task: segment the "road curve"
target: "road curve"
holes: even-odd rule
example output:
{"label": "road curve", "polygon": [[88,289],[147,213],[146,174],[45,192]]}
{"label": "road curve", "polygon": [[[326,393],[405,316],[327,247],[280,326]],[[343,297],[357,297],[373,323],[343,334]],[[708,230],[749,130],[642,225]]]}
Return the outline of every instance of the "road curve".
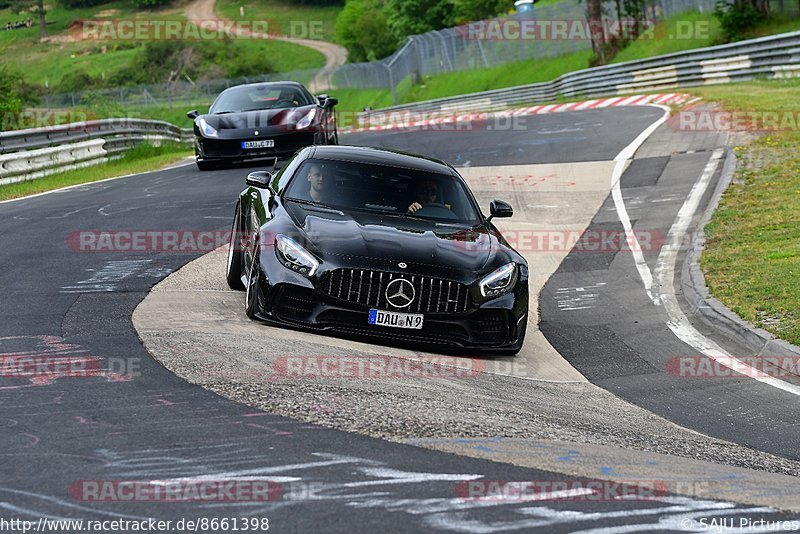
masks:
{"label": "road curve", "polygon": [[[325,65],[314,77],[309,84],[309,89],[315,94],[325,90],[329,87],[329,78],[332,71],[346,62],[347,56],[347,49],[337,44],[325,41],[292,37],[284,35],[271,35],[255,34],[256,37],[274,39],[292,43],[314,49],[321,53],[325,56]],[[215,0],[194,0],[185,7],[185,15],[191,21],[203,22],[201,21],[218,20],[214,10]]]}
{"label": "road curve", "polygon": [[[1,261],[0,286],[5,289],[0,314],[0,353],[4,366],[0,378],[0,422],[5,430],[0,437],[0,503],[4,516],[91,519],[129,518],[268,517],[272,527],[299,531],[370,532],[390,526],[396,532],[416,531],[489,532],[538,528],[557,533],[636,525],[643,529],[677,529],[685,516],[788,518],[770,508],[707,500],[707,495],[667,496],[657,501],[595,500],[462,499],[458,485],[478,480],[574,481],[562,472],[494,462],[362,436],[275,415],[232,402],[178,378],[150,357],[133,327],[131,314],[156,283],[203,253],[198,248],[182,253],[155,247],[93,251],[81,245],[81,237],[101,229],[110,232],[150,231],[160,233],[226,230],[244,171],[240,169],[201,174],[188,165],[0,204]],[[616,111],[612,123],[624,131],[610,136],[598,113],[571,118],[582,125],[526,132],[441,134],[441,140],[427,139],[428,149],[454,162],[479,161],[482,166],[577,160],[602,161],[607,150],[622,146],[653,119],[652,113],[641,111]],[[243,483],[256,478],[270,479],[281,487],[281,496],[266,502],[195,501],[168,504],[143,500],[93,502],[84,482],[146,480],[167,484],[198,480],[231,480]],[[378,141],[411,148],[413,136],[391,135]],[[773,458],[775,471],[790,470],[793,464]],[[32,357],[40,358],[34,375],[23,362]],[[564,444],[562,457],[577,458],[577,451]],[[217,348],[210,342],[204,352],[212,362]],[[513,462],[521,465],[535,457],[527,452]],[[234,314],[219,321],[235,321]]]}

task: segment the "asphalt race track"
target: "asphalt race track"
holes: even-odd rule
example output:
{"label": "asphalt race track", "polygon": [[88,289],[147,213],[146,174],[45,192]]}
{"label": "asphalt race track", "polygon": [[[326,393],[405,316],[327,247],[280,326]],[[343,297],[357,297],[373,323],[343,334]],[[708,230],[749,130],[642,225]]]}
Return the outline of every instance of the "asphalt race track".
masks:
{"label": "asphalt race track", "polygon": [[[77,232],[120,230],[187,231],[226,230],[247,169],[200,173],[190,164],[166,170],[77,187],[64,191],[0,204],[0,231],[3,235],[0,320],[0,357],[5,362],[28,357],[43,358],[52,371],[33,378],[0,373],[0,517],[96,519],[269,518],[270,527],[277,532],[417,532],[421,531],[486,532],[540,528],[549,532],[691,531],[686,518],[792,518],[770,508],[673,495],[653,501],[586,499],[567,493],[567,500],[463,499],[458,489],[471,481],[568,481],[562,474],[430,450],[322,427],[254,410],[182,380],[156,362],[144,348],[130,320],[135,309],[155,284],[203,252],[84,252],[75,248]],[[664,313],[649,301],[630,253],[568,255],[544,287],[540,301],[542,334],[588,380],[628,401],[693,430],[790,459],[797,459],[798,427],[789,407],[795,396],[750,379],[733,379],[722,382],[679,380],[665,372],[668,357],[697,354],[667,329]],[[610,161],[664,112],[656,107],[595,110],[539,116],[524,129],[490,128],[456,131],[362,133],[342,137],[342,143],[378,145],[426,153],[460,166],[481,166]],[[668,233],[691,187],[707,166],[717,140],[708,138],[708,148],[682,148],[676,133],[661,130],[640,151],[652,161],[628,167],[620,185],[634,227]],[[155,480],[162,484],[189,480],[247,480],[268,479],[281,487],[280,496],[268,502],[93,502],[79,498],[86,481]],[[599,287],[581,306],[559,306],[561,289]],[[592,226],[619,226],[615,203],[609,196],[591,222]],[[644,256],[649,268],[658,272],[658,253]],[[743,350],[719,338],[733,355]],[[62,372],[82,365],[90,372]]]}

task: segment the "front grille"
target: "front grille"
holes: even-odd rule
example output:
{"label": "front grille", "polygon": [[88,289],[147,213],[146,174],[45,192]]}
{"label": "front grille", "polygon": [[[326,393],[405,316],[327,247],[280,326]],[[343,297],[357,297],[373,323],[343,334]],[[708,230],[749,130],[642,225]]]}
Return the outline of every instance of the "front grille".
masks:
{"label": "front grille", "polygon": [[[465,285],[457,282],[430,277],[361,269],[337,269],[326,274],[321,281],[320,290],[332,298],[361,306],[395,310],[412,313],[462,313],[467,310],[469,303],[468,289]],[[398,307],[391,304],[386,297],[386,288],[394,279],[405,279],[414,287],[414,298],[410,305],[403,307]]]}

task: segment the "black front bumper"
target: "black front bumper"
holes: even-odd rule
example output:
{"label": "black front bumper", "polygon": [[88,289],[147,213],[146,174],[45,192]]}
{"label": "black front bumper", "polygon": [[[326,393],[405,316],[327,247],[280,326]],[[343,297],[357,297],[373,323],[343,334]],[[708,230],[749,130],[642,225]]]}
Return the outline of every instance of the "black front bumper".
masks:
{"label": "black front bumper", "polygon": [[[195,136],[195,151],[198,162],[227,162],[257,160],[278,157],[287,157],[304,147],[312,145],[319,141],[316,131],[304,131],[260,136],[237,139],[224,139],[220,138],[212,139]],[[248,149],[242,149],[242,141],[259,141],[261,140],[274,140],[274,146],[270,148]]]}
{"label": "black front bumper", "polygon": [[422,329],[416,330],[372,325],[368,323],[368,309],[329,298],[308,279],[296,273],[290,272],[278,263],[266,260],[279,273],[271,279],[263,275],[259,285],[259,319],[268,323],[319,332],[344,334],[350,336],[406,345],[434,347],[438,350],[445,349],[505,353],[514,353],[519,350],[524,339],[528,308],[527,278],[519,280],[513,291],[505,295],[479,303],[473,303],[462,313],[425,313]]}

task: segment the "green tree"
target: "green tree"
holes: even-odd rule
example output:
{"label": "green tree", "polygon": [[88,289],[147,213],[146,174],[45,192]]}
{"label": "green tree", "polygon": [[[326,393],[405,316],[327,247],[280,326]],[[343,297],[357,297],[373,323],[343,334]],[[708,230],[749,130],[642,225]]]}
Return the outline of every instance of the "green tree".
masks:
{"label": "green tree", "polygon": [[507,0],[453,0],[455,20],[459,23],[489,19],[497,16],[506,13],[514,3]]}
{"label": "green tree", "polygon": [[386,16],[383,10],[383,4],[378,0],[348,0],[336,19],[336,40],[348,49],[349,59],[356,62],[380,59],[389,55],[396,49],[400,41],[390,32]]}
{"label": "green tree", "polygon": [[388,26],[394,35],[400,40],[410,35],[418,34],[453,26],[455,22],[453,0],[389,0],[386,9]]}
{"label": "green tree", "polygon": [[17,114],[22,110],[23,102],[19,92],[19,88],[17,82],[19,79],[19,73],[14,71],[6,65],[0,64],[0,116],[6,117],[10,114]]}

